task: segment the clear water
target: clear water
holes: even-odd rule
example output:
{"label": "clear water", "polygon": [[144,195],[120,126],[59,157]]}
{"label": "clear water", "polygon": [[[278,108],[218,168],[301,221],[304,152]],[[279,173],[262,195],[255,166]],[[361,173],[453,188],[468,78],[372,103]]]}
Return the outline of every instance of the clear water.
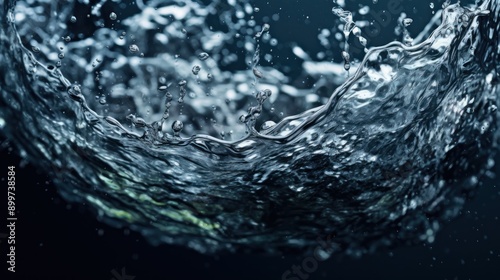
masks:
{"label": "clear water", "polygon": [[[136,1],[130,3],[104,0],[91,4],[86,0],[71,1],[6,1],[1,7],[0,59],[2,66],[0,84],[0,126],[4,134],[20,147],[22,155],[45,171],[52,171],[58,188],[67,200],[88,204],[105,222],[138,230],[152,243],[181,244],[205,253],[242,250],[272,253],[316,248],[318,236],[333,233],[336,252],[357,255],[400,243],[432,242],[441,225],[456,216],[471,191],[494,164],[493,155],[498,142],[499,58],[499,0],[487,0],[476,5],[450,4],[436,14],[421,34],[412,39],[407,29],[412,20],[401,14],[397,33],[401,39],[379,47],[366,45],[363,22],[356,22],[356,16],[368,13],[369,5],[352,15],[340,5],[332,4],[332,28],[342,27],[339,41],[326,29],[317,34],[325,48],[341,44],[343,63],[330,62],[322,52],[314,58],[299,45],[290,45],[294,54],[303,60],[297,71],[287,71],[286,58],[274,65],[280,45],[273,36],[272,22],[257,22],[252,15],[265,9],[244,1]],[[351,44],[356,40],[368,49],[362,61],[353,60]]]}

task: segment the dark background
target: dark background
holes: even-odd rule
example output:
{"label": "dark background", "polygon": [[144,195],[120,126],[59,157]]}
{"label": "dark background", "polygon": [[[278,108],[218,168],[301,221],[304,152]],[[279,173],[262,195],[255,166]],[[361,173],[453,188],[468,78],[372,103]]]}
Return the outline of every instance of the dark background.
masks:
{"label": "dark background", "polygon": [[[81,279],[150,280],[165,279],[281,279],[283,272],[295,265],[301,265],[304,256],[285,255],[272,257],[261,255],[230,255],[206,256],[181,247],[164,245],[156,247],[150,245],[137,233],[123,229],[114,228],[96,220],[95,215],[84,206],[69,204],[62,200],[51,180],[42,170],[19,159],[14,145],[0,137],[0,174],[2,218],[0,230],[0,254],[1,266],[0,279]],[[458,218],[443,226],[434,243],[390,249],[357,259],[331,259],[320,263],[317,271],[308,275],[309,279],[500,279],[500,219],[500,189],[497,185],[497,179],[483,178],[481,186],[473,199],[468,202]],[[318,51],[322,49],[317,44],[317,29],[330,26],[334,23],[331,1],[275,1],[267,6],[266,1],[256,1],[262,17],[280,12],[280,20],[272,25],[274,37],[282,42],[291,41],[303,42],[304,49]],[[16,273],[7,273],[5,228],[7,168],[10,164],[16,166],[16,206],[18,219],[16,229]],[[404,1],[409,8],[408,14],[417,22],[411,27],[417,30],[430,18],[428,3],[417,5],[418,1]],[[394,39],[391,26],[385,36],[369,39],[370,46]],[[333,52],[332,59],[340,61],[340,53]],[[120,277],[123,268],[126,275],[135,277]],[[496,167],[494,173],[500,174],[500,167]],[[300,29],[311,30],[315,32],[300,32]],[[325,2],[330,9],[325,10]],[[441,4],[435,1],[436,6]]]}

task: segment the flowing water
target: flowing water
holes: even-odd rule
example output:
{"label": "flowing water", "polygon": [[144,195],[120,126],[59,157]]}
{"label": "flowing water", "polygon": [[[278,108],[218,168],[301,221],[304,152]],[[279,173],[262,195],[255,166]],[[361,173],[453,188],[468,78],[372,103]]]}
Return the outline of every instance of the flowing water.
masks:
{"label": "flowing water", "polygon": [[[286,59],[279,57],[279,43],[273,36],[272,20],[260,23],[253,15],[264,12],[264,7],[252,6],[252,1],[230,0],[206,1],[183,0],[91,1],[8,0],[1,6],[0,59],[2,66],[0,84],[0,129],[20,149],[21,155],[51,174],[65,199],[86,204],[108,223],[138,230],[152,243],[180,244],[208,254],[219,251],[259,251],[272,253],[296,250],[307,251],[317,246],[316,237],[333,233],[335,252],[356,255],[401,243],[432,242],[441,225],[456,216],[481,177],[494,165],[493,156],[498,142],[499,58],[499,0],[488,0],[474,4],[445,4],[418,37],[412,38],[406,29],[413,21],[402,14],[398,33],[402,39],[383,46],[368,46],[363,33],[368,28],[355,18],[366,11],[352,14],[341,3],[332,5],[332,28],[341,27],[340,40],[334,40],[327,29],[318,35],[324,46],[343,46],[343,63],[330,62],[322,52],[314,58],[298,44],[289,45],[303,63],[287,72]],[[353,40],[368,48],[360,62],[352,58]],[[333,252],[323,251],[325,258]]]}

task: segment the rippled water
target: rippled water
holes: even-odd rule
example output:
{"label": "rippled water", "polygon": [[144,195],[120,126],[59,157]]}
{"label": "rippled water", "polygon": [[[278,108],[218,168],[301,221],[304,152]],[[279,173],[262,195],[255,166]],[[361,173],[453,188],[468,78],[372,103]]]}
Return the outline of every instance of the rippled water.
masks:
{"label": "rippled water", "polygon": [[456,215],[483,174],[494,165],[493,155],[498,142],[499,58],[499,0],[486,0],[478,6],[447,5],[417,37],[411,38],[406,28],[412,21],[403,17],[399,29],[403,41],[377,47],[371,46],[361,62],[351,58],[353,39],[366,46],[363,26],[341,6],[334,4],[332,26],[342,26],[349,43],[331,38],[328,30],[320,32],[325,45],[342,45],[344,63],[333,63],[320,54],[314,59],[298,45],[292,45],[293,53],[304,61],[294,74],[286,70],[286,59],[279,57],[279,42],[273,37],[272,22],[258,22],[252,15],[264,10],[244,1],[139,1],[123,4],[116,1],[29,1],[5,2],[1,8],[0,59],[3,66],[0,82],[0,126],[4,134],[19,146],[22,155],[45,170],[54,172],[56,184],[66,199],[90,205],[105,222],[141,231],[150,242],[180,244],[207,253],[223,250],[278,252],[313,249],[319,235],[334,233],[337,252],[355,255],[401,243],[432,242],[441,224]]}

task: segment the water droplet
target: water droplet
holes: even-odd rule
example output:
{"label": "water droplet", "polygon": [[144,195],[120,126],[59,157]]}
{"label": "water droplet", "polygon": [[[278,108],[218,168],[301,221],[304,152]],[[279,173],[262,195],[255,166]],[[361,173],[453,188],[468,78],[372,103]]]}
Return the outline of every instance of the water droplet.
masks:
{"label": "water droplet", "polygon": [[75,16],[71,16],[70,20],[73,24],[74,23],[78,20],[77,19]]}
{"label": "water droplet", "polygon": [[258,70],[257,68],[253,68],[253,73],[255,77],[260,79],[263,78],[263,73]]}
{"label": "water droplet", "polygon": [[271,128],[277,124],[273,121],[266,121],[266,122],[262,124],[261,129],[262,130],[266,130]]}
{"label": "water droplet", "polygon": [[139,51],[139,47],[137,45],[133,44],[129,46],[129,51],[133,53],[137,52]]}
{"label": "water droplet", "polygon": [[368,6],[364,6],[362,7],[358,10],[358,11],[360,15],[365,15],[369,13],[370,9],[370,7]]}
{"label": "water droplet", "polygon": [[199,54],[198,57],[199,59],[203,61],[209,58],[209,54],[205,52],[203,52]]}
{"label": "water droplet", "polygon": [[177,120],[172,123],[172,130],[173,130],[175,135],[178,136],[181,131],[182,131],[183,127],[184,126],[182,121],[178,120]]}
{"label": "water droplet", "polygon": [[73,84],[68,87],[67,91],[69,95],[72,99],[81,103],[84,102],[84,98],[80,87],[78,84]]}
{"label": "water droplet", "polygon": [[268,31],[270,29],[270,25],[266,23],[266,24],[263,25],[262,30],[255,35],[256,38],[260,38],[264,32]]}
{"label": "water droplet", "polygon": [[182,80],[177,84],[181,87],[184,87],[187,83],[187,81],[186,80]]}
{"label": "water droplet", "polygon": [[434,4],[432,1],[429,5],[431,9],[434,9]]}
{"label": "water droplet", "polygon": [[367,42],[366,38],[360,36],[358,39],[360,43],[363,47],[366,47],[367,43]]}
{"label": "water droplet", "polygon": [[192,72],[194,75],[198,75],[201,69],[202,68],[198,65],[196,65],[192,68]]}
{"label": "water droplet", "polygon": [[207,74],[207,79],[210,80],[212,80],[213,79],[213,75],[210,73]]}
{"label": "water droplet", "polygon": [[255,13],[259,12],[261,10],[257,7],[255,7],[254,10]]}
{"label": "water droplet", "polygon": [[32,46],[32,50],[35,54],[36,53],[40,52],[40,49],[38,47],[34,46]]}
{"label": "water droplet", "polygon": [[110,19],[112,20],[116,20],[117,18],[117,17],[116,13],[112,12],[111,12],[109,16]]}
{"label": "water droplet", "polygon": [[63,39],[67,42],[70,42],[71,41],[71,37],[69,36],[67,36]]}
{"label": "water droplet", "polygon": [[354,27],[352,31],[353,35],[358,36],[362,35],[361,34],[361,29],[358,27]]}
{"label": "water droplet", "polygon": [[349,71],[350,67],[350,57],[349,53],[345,52],[347,51],[342,51],[342,56],[344,60],[344,69],[347,71]]}
{"label": "water droplet", "polygon": [[65,56],[65,54],[61,52],[61,53],[58,54],[58,58],[61,59],[63,59]]}
{"label": "water droplet", "polygon": [[165,85],[160,86],[158,87],[158,91],[162,93],[167,91],[167,86]]}
{"label": "water droplet", "polygon": [[404,26],[407,27],[412,24],[413,20],[414,19],[409,18],[405,18],[403,21]]}

